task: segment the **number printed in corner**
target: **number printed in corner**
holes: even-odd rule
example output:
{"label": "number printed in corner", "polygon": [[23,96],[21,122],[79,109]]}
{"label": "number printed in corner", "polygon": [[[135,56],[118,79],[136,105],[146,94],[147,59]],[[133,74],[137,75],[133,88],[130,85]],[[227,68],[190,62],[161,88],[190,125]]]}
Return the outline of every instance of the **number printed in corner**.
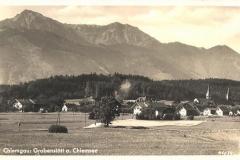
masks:
{"label": "number printed in corner", "polygon": [[218,151],[218,155],[231,155],[234,154],[230,151]]}

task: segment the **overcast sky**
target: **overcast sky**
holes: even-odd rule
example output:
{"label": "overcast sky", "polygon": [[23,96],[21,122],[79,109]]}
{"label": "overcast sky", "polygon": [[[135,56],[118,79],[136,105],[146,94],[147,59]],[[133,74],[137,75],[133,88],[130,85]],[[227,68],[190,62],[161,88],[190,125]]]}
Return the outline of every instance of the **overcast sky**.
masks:
{"label": "overcast sky", "polygon": [[217,45],[221,45],[225,44],[229,46],[240,53],[240,7],[218,7],[210,6],[206,7],[198,6],[194,7],[190,6],[174,6],[176,7],[160,6],[155,7],[147,6],[104,6],[37,6],[19,6],[21,7],[13,6],[0,6],[0,20],[12,17],[19,13],[24,9],[28,9],[42,13],[44,15],[65,23],[84,24],[94,24],[103,25],[118,21],[118,22],[125,23],[135,26],[164,43],[177,41],[195,46],[208,48]]}

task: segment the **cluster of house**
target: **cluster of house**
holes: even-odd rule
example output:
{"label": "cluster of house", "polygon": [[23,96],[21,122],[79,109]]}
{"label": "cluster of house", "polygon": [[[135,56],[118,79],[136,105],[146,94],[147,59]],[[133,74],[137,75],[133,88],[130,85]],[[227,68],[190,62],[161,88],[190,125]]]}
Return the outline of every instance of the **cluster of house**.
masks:
{"label": "cluster of house", "polygon": [[90,97],[86,97],[81,99],[68,99],[64,100],[64,103],[62,108],[62,112],[73,111],[78,111],[80,110],[79,107],[85,105],[85,106],[88,105],[93,105],[91,106],[95,105],[96,101],[91,95]]}
{"label": "cluster of house", "polygon": [[[202,115],[205,116],[210,116],[214,115],[219,116],[228,115],[232,116],[236,115],[240,115],[240,105],[230,106],[232,105],[222,105],[224,104],[219,105],[215,103],[213,99],[211,99],[210,94],[209,85],[206,94],[206,98],[196,98],[192,101],[181,101],[179,104],[174,101],[164,100],[149,100],[145,97],[140,97],[135,100],[122,100],[122,106],[130,106],[134,116],[136,117],[145,114],[144,110],[149,109],[154,110],[154,115],[153,119],[156,118],[162,118],[168,115],[180,115],[181,117],[194,116]],[[40,103],[31,99],[15,99],[12,104],[15,109],[21,112],[48,112],[47,104]],[[93,106],[96,104],[96,100],[92,96],[79,99],[68,99],[64,100],[63,106],[59,106],[62,112],[75,111],[81,111],[87,107],[85,106]],[[229,92],[229,88],[226,95],[226,100],[228,100]]]}
{"label": "cluster of house", "polygon": [[14,109],[18,110],[20,112],[25,112],[30,111],[35,112],[37,111],[42,112],[44,111],[44,107],[41,107],[41,104],[36,103],[34,100],[30,99],[15,99],[12,101],[7,102],[12,104]]}
{"label": "cluster of house", "polygon": [[[13,108],[20,112],[48,112],[48,104],[44,103],[41,103],[35,100],[29,99],[15,99],[11,102],[8,102],[12,104]],[[81,99],[68,99],[64,100],[64,102],[63,106],[60,106],[62,112],[73,111],[74,111],[78,110],[77,106],[78,107],[82,105],[95,105],[95,100],[91,95],[90,97],[86,97]],[[55,112],[57,110],[56,108]]]}
{"label": "cluster of house", "polygon": [[[214,102],[215,101],[211,99],[210,94],[209,86],[206,94],[206,98],[196,98],[192,101],[182,101],[179,103],[172,101],[163,100],[157,101],[146,100],[146,97],[139,97],[139,98],[135,100],[125,101],[125,103],[129,103],[130,101],[134,103],[132,107],[133,109],[133,115],[136,117],[140,116],[140,115],[144,117],[145,116],[141,114],[147,114],[143,111],[150,108],[154,111],[155,115],[156,116],[151,119],[156,119],[160,118],[164,119],[164,116],[171,115],[179,115],[180,117],[197,116],[201,115],[204,116],[220,116],[227,115],[232,116],[236,115],[240,116],[240,105],[230,106],[232,105],[222,105],[224,104],[219,105]],[[229,88],[226,95],[226,100],[228,100],[229,92]]]}

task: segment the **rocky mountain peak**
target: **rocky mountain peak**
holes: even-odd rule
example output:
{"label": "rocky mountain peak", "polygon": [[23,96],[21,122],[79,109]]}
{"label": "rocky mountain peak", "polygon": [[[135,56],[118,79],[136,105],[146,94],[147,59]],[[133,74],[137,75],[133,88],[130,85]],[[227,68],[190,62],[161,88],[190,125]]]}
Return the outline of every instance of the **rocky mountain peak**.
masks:
{"label": "rocky mountain peak", "polygon": [[213,47],[208,49],[208,51],[215,53],[222,54],[230,53],[231,54],[238,54],[238,53],[228,46],[226,45],[217,45]]}
{"label": "rocky mountain peak", "polygon": [[35,12],[31,10],[25,10],[15,16],[15,19],[24,18],[32,18],[41,17],[45,17],[43,15],[37,12]]}
{"label": "rocky mountain peak", "polygon": [[83,36],[85,39],[91,43],[98,44],[110,45],[121,44],[125,44],[137,46],[147,46],[160,43],[155,39],[142,31],[136,27],[132,26],[128,24],[123,24],[118,22],[114,22],[107,25],[102,26],[90,25],[78,25],[73,27],[77,30],[77,31],[79,35]]}
{"label": "rocky mountain peak", "polygon": [[139,30],[137,27],[132,26],[128,24],[124,24],[119,22],[114,22],[112,23],[111,23],[107,25],[106,26],[106,27],[113,28],[123,29],[126,28],[138,29]]}
{"label": "rocky mountain peak", "polygon": [[46,30],[51,31],[55,28],[59,28],[59,25],[61,25],[61,23],[50,18],[46,17],[40,13],[29,10],[25,10],[23,11],[15,16],[15,17],[8,19],[5,20],[0,23],[0,26],[11,28],[18,30],[24,30],[28,29],[35,30]]}
{"label": "rocky mountain peak", "polygon": [[20,26],[25,28],[25,27],[29,29],[34,22],[39,22],[39,21],[43,22],[41,21],[46,20],[48,19],[41,14],[30,10],[25,10],[23,11],[19,14],[15,16],[12,20],[17,26]]}
{"label": "rocky mountain peak", "polygon": [[236,52],[227,46],[216,46],[209,49],[200,48],[178,42],[172,43],[161,43],[157,40],[141,30],[141,27],[137,28],[128,24],[124,24],[116,22],[106,25],[84,25],[64,24],[33,11],[29,10],[25,10],[13,18],[10,18],[0,22],[0,71],[1,75],[0,79],[0,83],[18,83],[40,78],[48,77],[52,75],[63,75],[67,74],[76,75],[93,72],[106,74],[118,72],[118,73],[143,75],[155,79],[178,79],[203,78],[225,78],[239,80],[240,76],[238,73],[240,69],[240,57]]}

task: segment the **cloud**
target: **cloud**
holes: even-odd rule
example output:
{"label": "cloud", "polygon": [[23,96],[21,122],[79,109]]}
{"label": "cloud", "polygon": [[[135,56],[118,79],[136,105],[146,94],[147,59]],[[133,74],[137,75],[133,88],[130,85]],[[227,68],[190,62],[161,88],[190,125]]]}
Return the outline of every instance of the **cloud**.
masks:
{"label": "cloud", "polygon": [[[230,43],[229,38],[238,33],[239,33],[239,24],[240,20],[238,15],[240,11],[240,8],[232,7],[184,7],[175,7],[163,10],[161,8],[156,8],[149,10],[148,14],[133,16],[131,21],[136,24],[139,24],[140,28],[146,32],[152,35],[161,41],[164,42],[178,41],[201,47],[205,47],[208,48],[220,44],[226,44],[230,46],[236,46],[236,43]],[[240,51],[239,46],[234,48]]]}

